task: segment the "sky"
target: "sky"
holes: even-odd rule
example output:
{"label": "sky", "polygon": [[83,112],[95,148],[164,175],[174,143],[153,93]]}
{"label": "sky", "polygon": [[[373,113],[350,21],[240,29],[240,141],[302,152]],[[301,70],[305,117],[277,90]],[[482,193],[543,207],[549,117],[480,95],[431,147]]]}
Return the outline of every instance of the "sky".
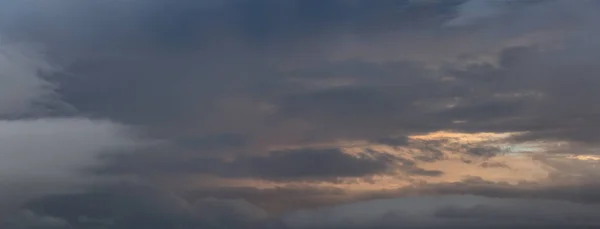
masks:
{"label": "sky", "polygon": [[199,229],[247,229],[528,228],[600,228],[600,89],[600,66],[600,2],[583,0],[221,0],[52,0],[0,0],[0,229]]}

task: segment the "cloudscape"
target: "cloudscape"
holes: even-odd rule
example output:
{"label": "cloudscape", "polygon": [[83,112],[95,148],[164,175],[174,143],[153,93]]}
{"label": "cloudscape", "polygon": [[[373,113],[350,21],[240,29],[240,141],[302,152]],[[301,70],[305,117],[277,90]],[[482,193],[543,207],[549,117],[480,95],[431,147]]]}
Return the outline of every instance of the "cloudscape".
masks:
{"label": "cloudscape", "polygon": [[600,0],[147,0],[0,0],[0,229],[246,229],[539,228],[600,228],[600,38]]}

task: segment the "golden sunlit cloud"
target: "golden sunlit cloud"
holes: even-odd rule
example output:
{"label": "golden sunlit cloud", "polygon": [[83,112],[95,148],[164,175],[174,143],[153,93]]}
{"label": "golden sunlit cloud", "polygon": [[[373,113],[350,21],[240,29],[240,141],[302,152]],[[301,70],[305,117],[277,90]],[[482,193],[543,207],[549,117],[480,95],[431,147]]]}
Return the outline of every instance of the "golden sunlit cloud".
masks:
{"label": "golden sunlit cloud", "polygon": [[439,131],[422,135],[416,135],[410,136],[411,139],[424,140],[440,140],[440,139],[457,141],[463,143],[472,143],[488,141],[499,140],[507,138],[521,133],[517,132],[499,133],[488,132],[472,133],[466,133],[443,131]]}
{"label": "golden sunlit cloud", "polygon": [[[338,148],[344,153],[358,157],[364,157],[373,154],[391,155],[402,160],[396,161],[398,170],[392,173],[380,174],[370,176],[320,181],[275,181],[247,178],[191,177],[180,182],[189,186],[250,187],[261,189],[267,189],[291,187],[310,187],[326,189],[330,188],[344,190],[345,195],[350,196],[388,190],[395,190],[422,184],[437,184],[459,182],[475,177],[485,181],[515,185],[525,182],[534,183],[542,185],[551,185],[557,182],[552,176],[564,169],[568,169],[569,174],[579,174],[578,166],[564,168],[556,165],[556,163],[572,161],[573,163],[591,161],[600,161],[600,157],[591,155],[553,154],[552,158],[544,152],[553,149],[557,146],[557,142],[535,142],[515,143],[511,142],[510,138],[520,134],[516,132],[504,133],[483,132],[479,133],[469,133],[440,131],[427,134],[409,136],[407,144],[391,145],[366,141],[345,141],[299,146],[276,147],[280,150],[288,149],[317,148]],[[427,175],[413,174],[409,171],[402,169],[406,160],[413,162],[415,167],[427,171],[439,171],[439,175]],[[500,151],[486,156],[469,154],[470,147],[478,147],[482,148],[491,147]],[[435,159],[423,160],[423,156],[430,155],[432,150],[439,154]]]}
{"label": "golden sunlit cloud", "polygon": [[594,155],[571,155],[566,158],[579,160],[584,161],[600,161],[600,156]]}

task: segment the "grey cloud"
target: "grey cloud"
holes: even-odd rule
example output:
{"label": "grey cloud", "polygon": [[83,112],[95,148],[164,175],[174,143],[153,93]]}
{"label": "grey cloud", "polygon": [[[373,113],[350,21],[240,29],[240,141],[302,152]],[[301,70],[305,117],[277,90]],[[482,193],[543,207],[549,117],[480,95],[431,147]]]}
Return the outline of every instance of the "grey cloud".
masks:
{"label": "grey cloud", "polygon": [[501,15],[503,11],[507,10],[508,6],[511,2],[514,3],[519,1],[504,0],[506,1],[487,1],[469,0],[459,5],[457,11],[458,11],[456,17],[446,22],[445,26],[467,26]]}
{"label": "grey cloud", "polygon": [[[215,189],[212,193],[205,190],[188,194],[188,201],[168,193],[157,191],[147,187],[107,189],[103,191],[79,195],[70,195],[45,198],[31,203],[28,207],[38,214],[44,215],[48,218],[59,218],[74,225],[85,225],[93,220],[109,222],[117,228],[125,228],[133,226],[146,226],[150,228],[167,228],[174,225],[191,226],[202,226],[206,228],[247,228],[268,226],[276,228],[392,228],[401,225],[410,228],[435,228],[441,225],[462,228],[477,228],[485,225],[494,228],[541,228],[551,226],[593,228],[597,226],[597,200],[589,199],[575,199],[566,197],[581,197],[581,190],[588,190],[590,194],[598,192],[594,188],[570,186],[543,189],[543,187],[525,183],[515,186],[506,184],[489,182],[474,178],[460,183],[442,184],[417,187],[394,193],[388,196],[380,195],[378,199],[328,207],[322,205],[352,202],[356,197],[341,198],[333,202],[321,202],[316,205],[300,205],[311,209],[288,212],[280,218],[267,217],[263,210],[243,200],[233,198],[245,195],[257,203],[273,209],[273,205],[259,200],[278,201],[265,197],[272,195],[280,196],[282,201],[289,201],[297,196],[312,197],[308,199],[300,198],[307,201],[336,200],[332,196],[346,195],[338,190],[315,189],[298,187],[262,190],[252,189]],[[213,193],[219,197],[208,199]],[[561,199],[569,201],[552,200],[548,199]],[[417,193],[424,196],[413,196]]]}
{"label": "grey cloud", "polygon": [[[380,12],[393,9],[390,3],[369,3],[361,0],[355,5],[335,1],[324,3],[293,2],[276,4],[271,1],[234,3],[225,0],[222,5],[208,7],[189,2],[175,3],[154,1],[145,4],[128,2],[119,10],[107,2],[94,7],[82,3],[74,4],[73,9],[86,9],[93,21],[80,20],[83,25],[52,21],[66,30],[78,31],[90,23],[106,23],[96,34],[115,34],[110,40],[90,37],[69,37],[71,33],[55,34],[55,41],[82,45],[64,48],[85,54],[74,59],[67,71],[75,77],[59,77],[60,94],[83,113],[145,126],[153,135],[170,139],[193,139],[225,132],[233,132],[249,136],[250,140],[273,141],[279,144],[314,142],[343,138],[384,138],[389,135],[445,129],[478,130],[499,130],[528,129],[520,124],[506,123],[506,119],[521,118],[531,104],[540,102],[532,98],[498,98],[497,94],[536,90],[534,76],[519,78],[515,72],[522,68],[512,64],[521,54],[505,54],[502,70],[490,65],[474,66],[460,71],[456,69],[447,73],[457,79],[453,82],[441,80],[446,72],[433,71],[418,60],[380,64],[364,61],[331,62],[321,45],[327,45],[330,36],[345,34],[384,34],[388,31],[412,29],[444,30],[439,41],[429,42],[454,47],[471,47],[443,43],[464,29],[471,34],[485,34],[476,28],[443,29],[437,24],[418,24],[436,15],[450,14],[465,1],[435,1],[431,4],[415,4],[388,16],[401,18],[411,14],[420,15],[413,26],[405,20],[392,20]],[[533,7],[516,11],[534,11],[532,26],[516,29],[522,32],[506,32],[514,35],[537,30],[544,25],[554,29],[561,25],[548,25],[542,19],[559,8],[560,4],[542,2]],[[351,85],[328,87],[322,80],[339,80]],[[121,15],[112,20],[99,20],[105,11]],[[155,13],[170,18],[162,24],[148,16]],[[360,25],[372,25],[379,21],[386,22],[376,29],[367,30]],[[507,26],[500,23],[493,26],[502,36]],[[447,104],[458,98],[458,105],[452,109],[444,109]],[[340,28],[341,31],[325,32],[319,28]],[[309,53],[311,61],[304,61],[302,52]],[[314,14],[302,14],[307,9],[315,9]],[[352,30],[342,25],[356,26],[361,29]],[[468,121],[460,125],[452,123],[457,120]],[[136,44],[130,48],[122,48],[123,44]],[[512,20],[501,16],[496,20]],[[430,47],[425,43],[414,47]],[[199,15],[193,12],[214,12]],[[333,10],[341,14],[327,14]],[[314,84],[326,88],[315,89]],[[179,43],[170,40],[185,39]],[[65,42],[73,38],[78,42]],[[290,47],[303,47],[291,51]],[[175,46],[188,47],[179,50]]]}
{"label": "grey cloud", "polygon": [[[335,136],[348,135],[348,138],[359,137],[365,137],[359,135],[375,135],[380,134],[384,136],[394,131],[411,130],[415,128],[423,128],[418,130],[427,130],[428,126],[422,122],[414,125],[410,122],[418,118],[416,113],[423,112],[420,107],[415,106],[415,101],[438,98],[446,93],[452,93],[453,88],[442,85],[437,76],[419,64],[399,62],[384,64],[375,64],[363,62],[350,61],[330,66],[324,70],[318,68],[313,70],[309,69],[296,73],[304,76],[306,80],[319,77],[323,78],[341,76],[350,81],[350,85],[322,89],[308,90],[298,93],[285,95],[278,105],[278,115],[288,118],[295,118],[304,120],[316,126],[331,126],[336,127],[316,131],[312,134],[324,135],[331,131],[343,129],[343,131],[330,133]],[[418,88],[428,88],[427,92]],[[381,133],[371,133],[377,131]]]}
{"label": "grey cloud", "polygon": [[[553,50],[545,50],[539,47],[510,47],[500,53],[500,67],[489,64],[474,64],[463,67],[446,68],[445,73],[453,78],[449,80],[442,80],[441,76],[431,77],[423,70],[412,82],[410,75],[403,76],[403,71],[390,66],[380,65],[369,66],[378,70],[362,74],[377,79],[378,71],[385,69],[397,73],[397,77],[390,77],[393,81],[383,86],[362,88],[354,86],[340,87],[312,92],[301,97],[295,96],[283,103],[283,110],[315,123],[320,126],[336,124],[348,128],[354,125],[361,129],[359,120],[383,120],[387,122],[376,128],[383,134],[387,127],[395,130],[420,131],[442,129],[453,129],[467,131],[528,131],[532,133],[522,137],[530,140],[546,136],[551,139],[561,139],[595,142],[594,106],[589,98],[596,97],[590,85],[596,85],[595,78],[587,75],[597,72],[592,63],[597,52],[593,49],[584,50],[583,46],[594,45],[589,42],[579,42],[585,35],[575,32],[570,39],[564,42],[565,48]],[[400,85],[410,85],[414,88],[428,88],[427,92],[405,87],[394,86],[396,82]],[[451,108],[435,107],[437,101],[446,106],[452,104]],[[352,75],[342,70],[337,70],[343,75]],[[307,101],[319,101],[312,103],[302,102],[303,97]],[[336,75],[336,70],[327,75]],[[362,65],[361,70],[370,69]],[[570,90],[577,88],[577,94]],[[377,126],[372,122],[371,127]]]}
{"label": "grey cloud", "polygon": [[52,114],[54,112],[64,112],[69,110],[69,106],[61,102],[56,94],[55,90],[57,86],[43,77],[57,71],[57,67],[48,61],[41,49],[38,45],[25,42],[12,41],[11,39],[4,37],[0,32],[0,68],[4,69],[0,75],[0,118],[4,119],[9,118],[24,117]]}
{"label": "grey cloud", "polygon": [[[86,228],[102,222],[110,222],[110,228],[126,228],[143,226],[147,228],[170,228],[174,226],[212,228],[338,228],[393,228],[399,226],[410,228],[437,228],[443,225],[449,228],[475,228],[484,226],[494,228],[561,228],[567,226],[571,228],[593,228],[597,226],[597,205],[586,205],[560,201],[536,200],[513,198],[503,199],[466,195],[456,195],[412,197],[366,201],[318,209],[296,211],[277,218],[266,218],[260,209],[242,200],[209,198],[201,199],[194,204],[178,203],[166,195],[144,190],[145,195],[135,194],[110,194],[112,199],[103,198],[99,195],[50,197],[30,205],[35,214],[45,214],[44,219],[60,219],[51,222],[67,222],[77,228]],[[106,207],[105,215],[88,206]],[[156,215],[153,211],[162,213]]]}
{"label": "grey cloud", "polygon": [[117,156],[113,158],[114,163],[109,163],[106,167],[98,169],[100,174],[110,173],[170,174],[210,174],[224,177],[247,178],[255,178],[278,181],[300,180],[313,181],[335,181],[339,178],[358,177],[366,177],[379,174],[389,174],[394,173],[398,170],[414,175],[429,176],[436,176],[441,175],[441,171],[431,171],[418,168],[412,163],[400,160],[389,154],[374,152],[367,152],[355,156],[347,154],[338,149],[333,148],[327,149],[308,149],[280,151],[273,151],[263,156],[239,156],[230,162],[214,157],[208,157],[185,160],[172,155],[167,158],[157,158],[129,156]]}
{"label": "grey cloud", "polygon": [[530,199],[553,200],[560,200],[585,204],[596,204],[600,203],[600,197],[597,193],[600,187],[592,181],[583,181],[579,183],[547,184],[523,181],[517,184],[510,184],[503,182],[493,182],[484,180],[478,177],[471,177],[459,182],[432,184],[424,184],[406,188],[401,188],[397,190],[384,191],[377,193],[368,194],[361,198],[366,200],[373,199],[398,197],[420,195],[472,195],[483,196],[493,198],[515,198]]}
{"label": "grey cloud", "polygon": [[292,210],[301,209],[307,209],[314,208],[352,201],[352,199],[345,190],[337,188],[316,187],[306,186],[297,186],[287,185],[289,186],[262,189],[250,187],[233,187],[207,188],[190,191],[182,195],[187,199],[194,199],[210,197],[221,199],[242,198],[270,212],[277,214],[281,214]]}
{"label": "grey cloud", "polygon": [[257,157],[240,159],[239,166],[246,167],[245,165],[250,165],[250,173],[255,172],[258,177],[264,177],[274,179],[306,179],[322,177],[326,178],[347,177],[358,177],[377,174],[386,173],[394,166],[390,163],[394,160],[383,156],[379,158],[377,154],[372,158],[367,155],[356,157],[346,154],[336,149],[330,149],[326,150],[307,150],[271,152],[269,157],[261,158]]}
{"label": "grey cloud", "polygon": [[424,162],[431,162],[435,161],[442,160],[446,157],[445,153],[443,151],[448,145],[446,141],[441,141],[437,140],[429,141],[428,140],[422,141],[414,141],[414,140],[409,143],[410,148],[418,151],[415,157],[416,160]]}
{"label": "grey cloud", "polygon": [[[494,78],[496,86],[489,88],[497,93],[510,91],[511,84],[515,86],[513,106],[498,107],[498,110],[482,109],[480,113],[474,110],[469,112],[471,117],[462,117],[466,120],[471,120],[471,124],[456,126],[460,128],[478,130],[487,129],[501,131],[529,131],[530,133],[517,138],[522,140],[549,139],[570,140],[584,142],[597,142],[594,137],[597,108],[589,98],[596,97],[590,85],[596,85],[595,78],[588,75],[597,71],[590,62],[594,59],[586,55],[597,55],[593,50],[579,55],[572,52],[581,48],[576,44],[572,44],[574,48],[547,52],[532,48],[521,50],[504,58],[512,59],[513,64],[508,64],[502,68],[481,75],[488,75],[499,74]],[[498,117],[487,115],[484,120],[473,115],[488,111]],[[535,69],[535,65],[548,67]],[[515,94],[521,91],[530,91],[528,93]]]}
{"label": "grey cloud", "polygon": [[473,159],[488,159],[500,155],[512,153],[511,147],[502,147],[489,145],[495,143],[490,141],[486,141],[478,143],[464,143],[453,141],[453,138],[442,138],[440,139],[432,140],[414,139],[410,139],[406,145],[402,146],[404,151],[412,156],[416,161],[412,163],[418,164],[418,162],[431,162],[443,160],[448,158],[448,156],[455,155],[460,155],[464,156],[463,162],[467,163],[471,163]]}
{"label": "grey cloud", "polygon": [[[171,193],[158,190],[151,187],[131,186],[122,186],[117,188],[100,189],[81,194],[76,194],[56,196],[47,196],[29,203],[26,207],[36,215],[42,215],[50,219],[62,219],[59,221],[72,226],[66,228],[133,228],[143,227],[148,228],[171,228],[175,227],[192,228],[254,228],[266,221],[271,217],[263,210],[241,199],[226,199],[208,198],[196,199],[188,202]],[[15,217],[11,219],[19,219]]]}
{"label": "grey cloud", "polygon": [[31,211],[24,210],[13,215],[9,216],[10,218],[3,220],[0,224],[1,228],[12,229],[28,229],[32,228],[47,229],[68,229],[72,228],[70,224],[63,219],[54,217],[48,216],[39,215]]}
{"label": "grey cloud", "polygon": [[[0,121],[0,154],[3,158],[0,164],[0,209],[17,206],[24,201],[50,193],[59,193],[76,191],[86,185],[93,183],[83,171],[86,167],[96,166],[102,163],[99,156],[106,152],[127,150],[147,144],[125,127],[115,123],[78,118],[67,118],[65,119],[49,119]],[[100,182],[101,178],[95,181]]]}
{"label": "grey cloud", "polygon": [[369,201],[310,211],[300,211],[284,217],[284,221],[289,228],[392,228],[400,226],[407,228],[437,228],[441,227],[454,228],[476,228],[480,227],[503,228],[539,228],[556,226],[560,228],[566,226],[596,227],[600,223],[596,219],[598,206],[578,204],[561,201],[548,201],[517,199],[502,199],[490,198],[467,195],[440,196],[412,197]]}
{"label": "grey cloud", "polygon": [[501,148],[497,147],[476,147],[468,149],[468,154],[481,157],[490,157],[494,156],[503,151]]}
{"label": "grey cloud", "polygon": [[[59,20],[41,20],[49,16],[42,14],[33,19],[25,21],[36,24],[43,21],[72,33],[51,34],[37,37],[57,37],[52,40],[71,44],[75,47],[66,47],[53,44],[50,48],[62,47],[66,50],[77,50],[87,54],[70,66],[67,71],[77,77],[62,78],[60,92],[65,99],[83,112],[135,123],[154,124],[176,119],[185,123],[194,122],[206,117],[207,110],[214,110],[216,101],[210,101],[223,96],[217,91],[254,87],[264,79],[256,80],[259,75],[276,74],[271,72],[255,72],[272,59],[271,54],[277,60],[290,58],[279,58],[286,53],[246,47],[245,41],[225,41],[222,37],[237,35],[226,32],[199,32],[186,25],[197,24],[199,30],[219,27],[206,22],[206,18],[197,16],[193,12],[207,10],[192,3],[169,3],[154,1],[146,4],[126,2],[118,9],[109,3],[98,3],[91,5],[69,1],[62,1],[71,7],[59,10],[67,15],[76,14],[67,9],[81,9],[89,14],[84,17],[93,19],[69,23]],[[283,33],[290,29],[299,29],[303,23],[326,23],[329,17],[326,12],[337,7],[344,8],[342,3],[311,3],[267,4],[270,1],[264,1],[265,7],[290,6],[298,7],[297,27],[273,25],[273,29],[266,31],[264,36]],[[275,23],[271,18],[284,17],[286,15],[268,15],[261,18],[254,11],[259,12],[261,4],[257,3],[245,8],[209,8],[215,11],[229,10],[235,13],[234,17],[244,22],[225,20],[221,21],[234,24],[224,26],[224,30],[240,30],[260,27],[261,23]],[[198,36],[202,38],[192,43],[179,42],[196,48],[199,53],[187,53],[158,50],[144,45],[151,38],[159,39],[149,43],[157,47],[170,47],[159,37],[169,39],[181,38]],[[370,10],[364,10],[359,7],[355,8],[357,14],[365,14],[364,23],[371,21],[370,17],[378,15],[377,11],[389,8],[384,5],[364,2],[360,4],[370,6]],[[211,50],[211,39],[217,39],[224,43],[241,43],[233,46],[235,50]],[[175,20],[162,25],[141,12],[153,12]],[[322,9],[322,15],[308,15],[300,14],[304,8]],[[106,36],[83,36],[85,30],[92,30],[93,34],[103,35],[111,34],[112,38],[102,39]],[[109,20],[100,20],[106,12],[118,15]],[[217,22],[219,17],[212,14],[207,14],[211,22]],[[120,42],[136,45],[126,49],[121,46]],[[247,69],[240,71],[232,71],[228,65],[236,65],[238,69]],[[254,80],[246,80],[241,75],[251,74]],[[202,67],[190,67],[192,63],[196,64],[200,63]],[[39,30],[39,27],[26,28],[30,30]],[[240,28],[236,27],[238,22],[245,26]],[[107,51],[116,52],[115,54],[103,54]],[[238,86],[230,84],[239,80]],[[196,111],[191,107],[202,107]],[[356,20],[349,17],[342,20]],[[52,8],[47,11],[52,12],[57,9]],[[314,36],[312,31],[306,36]],[[213,98],[208,101],[201,98]],[[100,22],[102,26],[93,25]]]}
{"label": "grey cloud", "polygon": [[[84,166],[98,162],[94,157],[113,141],[130,140],[129,135],[122,135],[117,122],[134,125],[148,136],[164,139],[175,146],[162,153],[151,152],[104,158],[108,164],[104,172],[139,175],[174,176],[189,173],[207,173],[229,178],[260,178],[272,181],[334,181],[339,177],[363,177],[375,174],[386,174],[395,169],[411,175],[438,176],[441,172],[419,169],[418,163],[444,159],[443,149],[483,157],[496,155],[499,150],[475,145],[454,145],[443,142],[408,142],[394,137],[444,130],[479,132],[528,131],[514,141],[564,140],[593,145],[598,143],[596,94],[598,49],[597,34],[598,5],[592,1],[540,1],[529,6],[501,9],[503,14],[485,13],[486,21],[470,17],[481,12],[471,4],[490,4],[477,1],[430,1],[426,4],[388,1],[186,1],[84,1],[62,0],[36,4],[10,0],[0,3],[0,29],[3,36],[20,41],[39,43],[45,46],[44,53],[62,70],[41,76],[36,71],[46,71],[48,63],[25,51],[15,50],[22,62],[0,60],[0,67],[12,73],[7,80],[17,85],[0,84],[0,114],[10,113],[11,119],[18,119],[23,110],[31,116],[80,116],[113,120],[91,124],[96,131],[11,140],[1,146],[37,147],[51,153],[43,155],[63,155],[71,160],[57,165],[39,162],[41,168],[70,170],[80,165],[72,156],[86,156]],[[364,140],[398,146],[407,144],[423,152],[415,161],[378,155],[351,157],[336,149],[269,152],[269,147],[333,142],[339,140]],[[596,197],[572,189],[548,191],[542,189],[507,191],[497,184],[460,185],[437,186],[439,192],[472,192],[484,195],[532,196],[541,193],[549,198],[591,201]],[[47,126],[38,122],[7,122],[8,127],[27,126],[29,133],[50,129],[64,131],[78,128],[81,118]],[[161,218],[155,220],[141,213],[136,222],[157,227],[181,221]],[[15,57],[12,43],[0,50],[0,57]],[[475,24],[455,27],[443,26],[466,18]],[[35,159],[39,150],[25,150]],[[481,64],[483,57],[500,60]],[[90,149],[83,146],[97,144],[102,147]],[[233,157],[231,161],[222,160],[221,155]],[[7,161],[8,168],[18,164]],[[592,185],[581,189],[595,190]],[[22,174],[34,171],[16,170]]]}
{"label": "grey cloud", "polygon": [[71,111],[71,107],[62,101],[56,91],[57,86],[45,77],[59,68],[51,63],[42,51],[42,47],[26,42],[15,42],[3,37],[0,41],[0,98],[0,156],[3,158],[0,163],[0,211],[14,207],[29,199],[50,193],[73,191],[88,183],[80,169],[100,163],[97,157],[103,153],[114,150],[124,150],[144,144],[134,131],[128,127],[108,120],[96,120],[68,115],[55,117]]}
{"label": "grey cloud", "polygon": [[211,150],[231,147],[236,148],[244,146],[248,140],[244,136],[237,134],[225,133],[223,134],[219,134],[197,138],[177,139],[175,140],[175,144],[179,145],[186,148],[194,150]]}
{"label": "grey cloud", "polygon": [[[498,221],[513,220],[522,218],[515,214],[523,214],[523,212],[516,212],[512,209],[505,207],[496,208],[482,204],[471,207],[462,208],[460,207],[448,207],[440,209],[433,214],[437,217],[451,219],[471,219],[475,218],[485,220],[487,219],[496,220],[494,223],[502,224]],[[592,212],[580,211],[580,209],[575,210],[570,206],[570,211],[563,213],[557,213],[548,209],[551,208],[565,207],[569,205],[562,202],[547,203],[547,206],[540,206],[534,202],[529,204],[524,205],[522,211],[531,212],[531,216],[522,217],[526,219],[520,219],[528,223],[539,221],[548,224],[563,224],[568,223],[561,220],[563,218],[578,218],[578,221],[589,221],[594,220],[594,213]],[[511,201],[505,199],[501,201]]]}
{"label": "grey cloud", "polygon": [[197,200],[194,204],[194,210],[205,220],[213,223],[214,224],[222,225],[226,227],[245,225],[249,225],[253,223],[264,221],[269,218],[269,214],[264,210],[255,206],[252,204],[242,199],[221,200],[214,198],[207,198],[205,199]]}

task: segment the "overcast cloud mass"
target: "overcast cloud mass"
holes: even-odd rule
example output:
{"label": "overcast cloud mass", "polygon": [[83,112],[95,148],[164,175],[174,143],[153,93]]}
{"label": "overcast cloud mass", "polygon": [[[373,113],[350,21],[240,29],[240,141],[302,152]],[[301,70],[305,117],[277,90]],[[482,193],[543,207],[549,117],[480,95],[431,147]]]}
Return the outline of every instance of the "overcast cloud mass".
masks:
{"label": "overcast cloud mass", "polygon": [[600,228],[600,90],[600,1],[579,0],[408,0],[386,1],[356,0],[121,0],[92,1],[72,0],[0,0],[0,229],[134,229],[217,229],[442,228]]}

